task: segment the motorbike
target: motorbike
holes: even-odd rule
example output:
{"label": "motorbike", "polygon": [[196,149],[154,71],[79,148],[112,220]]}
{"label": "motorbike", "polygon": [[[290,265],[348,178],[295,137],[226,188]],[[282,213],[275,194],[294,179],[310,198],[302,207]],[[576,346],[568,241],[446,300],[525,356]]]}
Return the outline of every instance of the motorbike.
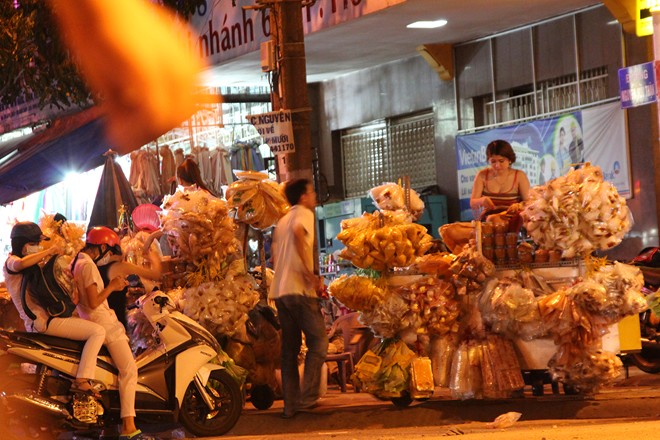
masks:
{"label": "motorbike", "polygon": [[[243,397],[239,384],[222,366],[211,362],[222,351],[215,337],[196,322],[174,309],[167,295],[159,291],[153,291],[139,298],[135,303],[155,329],[156,345],[137,356],[138,380],[136,396],[136,413],[139,422],[164,421],[180,423],[186,430],[197,436],[219,436],[229,431],[236,423],[242,411]],[[84,343],[36,333],[26,333],[0,329],[0,426],[0,431],[19,438],[38,435],[42,437],[55,436],[58,429],[96,431],[119,419],[120,405],[118,387],[118,372],[106,348],[102,348],[97,359],[95,375],[96,393],[72,392],[71,386],[74,379]],[[49,426],[35,433],[35,427]]]}
{"label": "motorbike", "polygon": [[[652,374],[656,374],[660,373],[660,319],[654,310],[650,309],[640,313],[640,326],[642,347],[641,351],[633,353],[626,354],[625,358],[642,371]],[[630,262],[640,269],[644,277],[644,292],[646,296],[657,295],[657,292],[660,287],[660,248],[653,247],[642,249],[639,255]]]}

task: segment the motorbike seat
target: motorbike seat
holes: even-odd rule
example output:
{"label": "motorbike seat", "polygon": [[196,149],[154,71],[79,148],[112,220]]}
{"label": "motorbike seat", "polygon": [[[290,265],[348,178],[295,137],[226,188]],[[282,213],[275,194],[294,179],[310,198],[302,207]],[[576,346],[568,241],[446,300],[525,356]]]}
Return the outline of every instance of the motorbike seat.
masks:
{"label": "motorbike seat", "polygon": [[[86,341],[71,340],[64,338],[37,333],[20,332],[16,331],[13,333],[13,337],[18,341],[25,340],[29,340],[39,344],[43,344],[51,347],[80,353],[82,351]],[[109,356],[111,355],[104,344],[99,352],[99,356]]]}

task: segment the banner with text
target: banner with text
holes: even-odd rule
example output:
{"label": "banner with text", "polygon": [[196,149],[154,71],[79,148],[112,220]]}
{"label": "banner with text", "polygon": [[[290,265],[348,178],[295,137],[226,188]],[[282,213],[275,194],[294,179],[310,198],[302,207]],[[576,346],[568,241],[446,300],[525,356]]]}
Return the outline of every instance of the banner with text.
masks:
{"label": "banner with text", "polygon": [[[270,39],[272,22],[269,8],[259,9],[244,9],[244,7],[255,7],[255,0],[218,1],[206,0],[198,6],[197,11],[191,18],[191,26],[195,32],[189,35],[189,40],[195,52],[210,65],[226,61],[251,52],[259,50],[260,44]],[[318,0],[303,7],[303,25],[305,34],[307,34],[402,3],[408,0]]]}
{"label": "banner with text", "polygon": [[630,198],[631,194],[625,113],[618,102],[608,104],[552,118],[533,121],[513,126],[502,127],[471,134],[456,136],[456,144],[459,198],[461,213],[461,220],[471,220],[473,215],[469,202],[475,177],[479,170],[487,166],[486,153],[486,145],[495,139],[503,139],[511,144],[516,154],[516,163],[512,166],[525,172],[532,186],[540,185],[567,172],[574,163],[588,162],[601,167],[606,180],[612,183],[623,197]]}
{"label": "banner with text", "polygon": [[287,154],[295,152],[295,147],[292,124],[291,113],[290,111],[285,110],[254,115],[247,115],[246,118],[257,130],[263,139],[264,144],[268,145],[274,155]]}

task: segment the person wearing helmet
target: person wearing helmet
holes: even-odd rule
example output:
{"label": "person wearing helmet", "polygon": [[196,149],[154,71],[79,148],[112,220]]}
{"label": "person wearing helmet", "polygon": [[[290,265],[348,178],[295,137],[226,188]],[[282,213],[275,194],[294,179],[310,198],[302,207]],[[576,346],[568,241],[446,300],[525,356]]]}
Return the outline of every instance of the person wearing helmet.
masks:
{"label": "person wearing helmet", "polygon": [[[7,259],[3,269],[7,289],[18,312],[28,332],[37,332],[64,338],[81,341],[86,341],[82,351],[75,381],[72,386],[74,390],[94,392],[92,381],[96,364],[96,359],[105,339],[105,331],[103,327],[97,324],[75,317],[62,318],[52,317],[27,294],[25,300],[29,309],[34,313],[36,319],[30,319],[27,315],[23,306],[21,295],[22,271],[46,260],[50,257],[62,252],[55,245],[43,250],[39,244],[48,238],[43,235],[39,226],[32,222],[18,222],[12,229],[10,234],[12,250]],[[78,298],[73,298],[75,303]]]}
{"label": "person wearing helmet", "polygon": [[138,371],[129,343],[124,326],[119,322],[116,315],[109,306],[107,300],[111,293],[123,290],[127,285],[126,277],[116,276],[106,283],[103,280],[97,264],[102,261],[110,260],[113,255],[120,254],[119,245],[119,237],[111,229],[103,227],[96,227],[88,231],[85,246],[72,263],[72,272],[80,295],[80,299],[77,307],[79,315],[83,318],[101,325],[106,331],[105,344],[118,370],[118,380],[120,400],[120,415],[122,422],[120,440],[139,440],[144,438],[135,425],[135,397],[137,385]]}
{"label": "person wearing helmet", "polygon": [[[110,228],[98,226],[88,230],[86,242],[87,247],[96,246],[99,255],[93,260],[97,266],[104,284],[107,285],[113,278],[120,277],[124,278],[134,274],[150,280],[157,281],[161,279],[161,263],[160,258],[155,252],[148,252],[150,268],[142,267],[122,260],[122,253],[118,234]],[[109,306],[115,313],[119,321],[127,328],[126,306],[127,300],[127,286],[123,289],[111,292],[107,299]]]}

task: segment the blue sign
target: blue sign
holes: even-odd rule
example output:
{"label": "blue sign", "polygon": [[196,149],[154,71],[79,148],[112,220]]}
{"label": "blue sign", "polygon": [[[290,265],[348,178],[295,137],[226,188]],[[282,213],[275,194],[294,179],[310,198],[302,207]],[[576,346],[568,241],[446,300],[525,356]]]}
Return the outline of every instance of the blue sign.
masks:
{"label": "blue sign", "polygon": [[651,103],[656,101],[656,79],[654,69],[654,61],[618,69],[619,81],[619,86],[621,101],[621,107],[625,109]]}

